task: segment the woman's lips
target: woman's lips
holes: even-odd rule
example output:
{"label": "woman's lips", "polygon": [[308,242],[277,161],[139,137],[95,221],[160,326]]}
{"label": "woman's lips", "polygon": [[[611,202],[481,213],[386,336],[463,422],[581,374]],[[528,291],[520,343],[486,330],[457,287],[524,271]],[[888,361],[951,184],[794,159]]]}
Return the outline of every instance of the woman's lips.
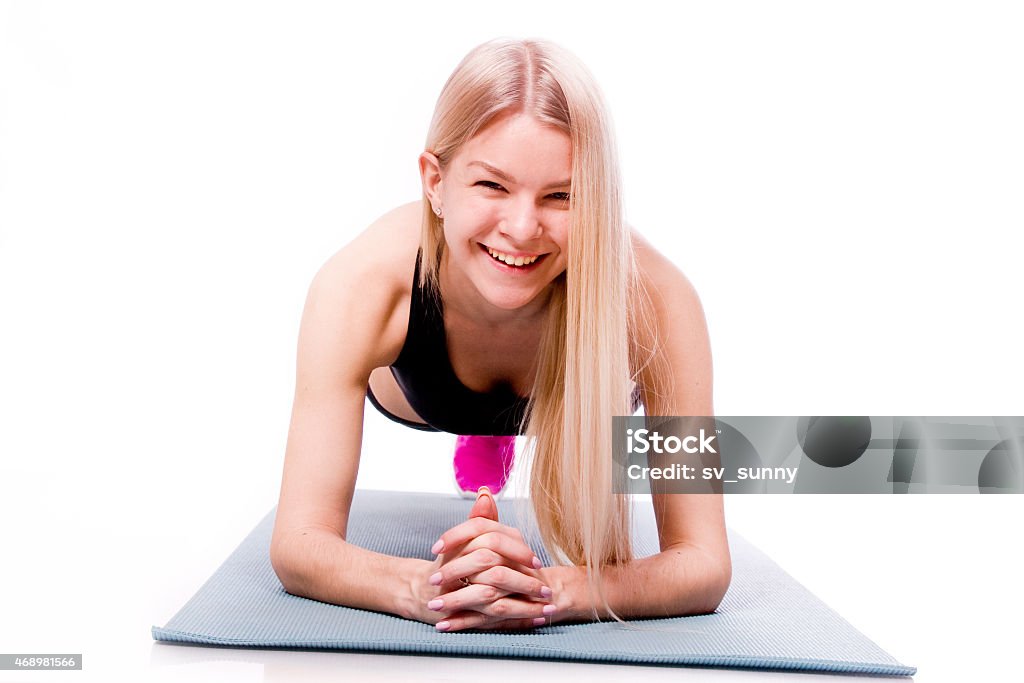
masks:
{"label": "woman's lips", "polygon": [[489,250],[490,248],[483,244],[479,243],[481,250],[489,261],[502,272],[511,273],[527,273],[533,270],[543,262],[548,254],[540,254],[534,262],[528,265],[516,266],[511,266],[504,262],[497,259],[490,255]]}

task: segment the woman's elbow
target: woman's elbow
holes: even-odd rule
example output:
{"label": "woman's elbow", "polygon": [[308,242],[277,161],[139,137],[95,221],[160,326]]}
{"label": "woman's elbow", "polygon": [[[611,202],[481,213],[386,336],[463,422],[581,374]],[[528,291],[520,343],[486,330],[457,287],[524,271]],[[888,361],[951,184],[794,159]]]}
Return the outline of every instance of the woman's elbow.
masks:
{"label": "woman's elbow", "polygon": [[691,587],[689,595],[685,597],[681,596],[681,601],[685,606],[681,611],[683,616],[713,613],[717,610],[728,590],[732,577],[731,557],[726,553],[725,557],[720,557],[707,553],[700,553],[701,560],[700,567],[696,575],[700,577]]}
{"label": "woman's elbow", "polygon": [[714,612],[718,607],[726,594],[731,583],[732,575],[732,569],[731,558],[727,556],[721,561],[714,563],[709,572],[708,586],[706,591],[707,603],[707,613]]}
{"label": "woman's elbow", "polygon": [[270,546],[270,563],[285,591],[291,594],[298,594],[300,582],[300,578],[295,569],[294,554],[290,552],[285,538],[274,536]]}

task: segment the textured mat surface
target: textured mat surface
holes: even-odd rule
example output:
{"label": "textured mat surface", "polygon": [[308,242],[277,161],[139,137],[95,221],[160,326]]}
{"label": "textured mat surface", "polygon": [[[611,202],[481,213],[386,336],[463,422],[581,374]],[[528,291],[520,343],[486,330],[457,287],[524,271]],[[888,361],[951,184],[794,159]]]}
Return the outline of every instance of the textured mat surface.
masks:
{"label": "textured mat surface", "polygon": [[[903,665],[854,628],[737,534],[729,532],[734,568],[732,585],[716,613],[691,617],[632,621],[633,630],[615,622],[550,626],[519,633],[437,632],[433,626],[389,615],[327,604],[286,594],[269,564],[269,546],[275,511],[271,511],[192,598],[163,628],[152,627],[155,640],[237,647],[281,647],[478,656],[501,656],[617,663],[670,664],[901,675],[914,675],[916,668]],[[466,519],[472,501],[444,495],[357,491],[350,518],[349,541],[382,553],[431,559],[429,548],[443,531]],[[528,515],[510,501],[498,501],[501,520],[520,529],[545,564],[549,563]],[[658,551],[657,534],[649,503],[637,507],[636,554],[641,557]]]}

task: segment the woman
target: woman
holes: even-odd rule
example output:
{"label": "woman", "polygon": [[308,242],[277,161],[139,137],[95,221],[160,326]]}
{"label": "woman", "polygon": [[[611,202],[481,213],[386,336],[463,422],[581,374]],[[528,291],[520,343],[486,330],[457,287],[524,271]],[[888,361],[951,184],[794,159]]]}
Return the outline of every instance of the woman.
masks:
{"label": "woman", "polygon": [[[732,576],[720,495],[653,495],[662,552],[636,561],[631,554],[627,496],[612,494],[611,416],[631,414],[634,394],[650,415],[711,415],[711,361],[703,312],[693,287],[673,265],[623,222],[615,144],[600,93],[586,69],[570,53],[543,41],[500,41],[480,45],[457,67],[442,91],[419,164],[424,198],[385,215],[325,263],[310,287],[300,332],[296,393],[270,559],[286,591],[322,601],[390,613],[436,625],[439,630],[514,629],[561,621],[703,613],[716,609]],[[445,532],[434,545],[435,561],[385,556],[346,543],[345,533],[360,455],[364,401],[369,396],[377,407],[409,424],[466,434],[525,434],[533,460],[531,498],[541,536],[560,566],[542,567],[517,530],[500,523],[488,495],[478,499],[469,520]]]}

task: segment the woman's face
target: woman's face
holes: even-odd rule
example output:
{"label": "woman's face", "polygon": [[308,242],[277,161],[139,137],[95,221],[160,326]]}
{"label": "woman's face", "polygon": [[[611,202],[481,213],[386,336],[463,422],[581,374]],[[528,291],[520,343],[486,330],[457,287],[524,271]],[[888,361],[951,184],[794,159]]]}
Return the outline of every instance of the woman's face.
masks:
{"label": "woman's face", "polygon": [[571,142],[567,134],[521,113],[499,116],[465,144],[441,172],[434,206],[442,209],[450,281],[471,284],[483,301],[506,311],[522,308],[538,297],[565,270],[569,220],[569,197],[572,165]]}

